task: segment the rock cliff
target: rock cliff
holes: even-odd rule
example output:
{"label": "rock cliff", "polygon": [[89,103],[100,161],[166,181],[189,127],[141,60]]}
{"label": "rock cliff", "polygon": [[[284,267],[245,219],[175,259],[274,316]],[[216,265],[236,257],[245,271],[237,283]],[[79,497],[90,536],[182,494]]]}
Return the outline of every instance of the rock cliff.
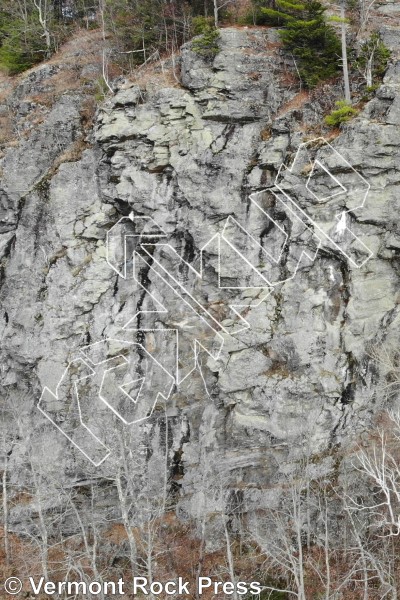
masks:
{"label": "rock cliff", "polygon": [[[145,393],[164,390],[149,420],[129,426],[135,447],[151,438],[152,455],[163,456],[165,429],[169,432],[166,452],[180,518],[195,514],[201,504],[205,474],[212,471],[242,491],[247,509],[270,504],[274,486],[300,460],[311,455],[320,472],[329,471],[334,463],[330,451],[359,437],[387,402],[381,383],[387,374],[384,366],[373,357],[378,347],[396,348],[400,321],[398,285],[400,248],[398,180],[400,168],[400,71],[398,30],[384,30],[395,54],[383,84],[358,116],[327,143],[316,140],[328,102],[323,92],[310,98],[299,90],[293,65],[281,54],[274,30],[222,28],[216,57],[203,58],[185,45],[174,85],[150,91],[126,83],[99,108],[93,131],[83,132],[82,105],[86,97],[79,92],[63,95],[25,141],[6,149],[2,162],[0,230],[1,271],[1,348],[2,392],[8,408],[5,422],[13,482],[23,485],[30,446],[46,442],[41,464],[54,478],[76,487],[85,479],[109,477],[116,465],[110,458],[96,468],[36,407],[45,386],[54,393],[69,363],[79,355],[92,365],[133,353],[131,378],[121,380],[132,395],[149,368],[154,376]],[[121,391],[112,379],[108,398],[114,413],[99,406],[97,377],[80,388],[83,415],[99,439],[115,453],[120,432],[112,415],[120,410]],[[41,406],[78,445],[87,443],[74,436],[80,415],[71,413],[77,373],[86,377],[80,362],[74,376],[62,383],[58,400],[48,395]],[[9,427],[13,417],[20,425],[19,444],[12,443]],[[111,251],[107,256],[107,234],[114,230]],[[30,76],[36,85],[43,71],[35,69]],[[78,157],[70,152],[86,136]],[[196,354],[193,339],[199,339],[203,347]],[[340,90],[329,90],[330,98],[340,97]],[[318,164],[310,178],[310,160]],[[16,524],[21,518],[20,508],[13,517]],[[282,162],[293,169],[279,172]],[[136,249],[136,262],[133,266],[130,253]]]}

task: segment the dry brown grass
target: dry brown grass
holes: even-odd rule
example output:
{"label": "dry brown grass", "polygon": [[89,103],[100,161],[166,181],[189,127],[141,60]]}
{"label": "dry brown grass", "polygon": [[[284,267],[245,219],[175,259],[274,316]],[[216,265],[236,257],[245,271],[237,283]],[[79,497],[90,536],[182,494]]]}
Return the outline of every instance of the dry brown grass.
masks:
{"label": "dry brown grass", "polygon": [[[5,107],[0,115],[0,147],[4,148],[11,144],[17,144],[20,139],[28,138],[34,128],[42,123],[48,113],[63,94],[79,92],[83,97],[81,114],[84,131],[91,126],[96,106],[96,97],[101,88],[102,68],[102,54],[103,40],[101,32],[97,30],[89,31],[78,29],[70,40],[63,45],[46,63],[42,63],[17,76],[12,77],[0,74],[0,103]],[[27,77],[41,70],[44,64],[58,68],[56,72],[43,79],[38,83],[28,87],[27,91],[21,94],[22,86],[16,104],[27,102],[32,103],[32,108],[25,116],[16,115],[16,111],[13,107],[12,96],[13,92],[26,81]],[[121,71],[115,64],[109,64],[108,74],[110,79],[117,77]]]}
{"label": "dry brown grass", "polygon": [[80,160],[85,149],[89,147],[88,143],[82,137],[76,140],[61,153],[56,159],[53,164],[51,169],[48,174],[48,176],[52,176],[57,170],[60,165],[64,163],[71,162],[76,162]]}
{"label": "dry brown grass", "polygon": [[0,147],[13,137],[13,127],[12,118],[8,115],[2,115],[0,118]]}
{"label": "dry brown grass", "polygon": [[[212,577],[215,581],[228,580],[226,549],[223,543],[217,551],[205,553],[200,540],[196,535],[195,524],[188,521],[181,522],[173,510],[150,522],[154,533],[153,576],[154,580],[165,581],[180,576],[189,581],[194,592],[196,576],[200,567],[200,575]],[[231,548],[234,558],[236,579],[242,581],[280,582],[284,585],[284,573],[279,571],[255,544],[231,534]],[[121,523],[115,523],[103,530],[99,546],[98,564],[102,571],[104,579],[113,580],[118,572],[118,577],[122,576],[128,590],[131,577],[129,562],[125,559],[118,563],[118,567],[113,566],[113,557],[126,555],[127,532]],[[0,578],[4,579],[10,576],[18,576],[25,580],[30,574],[36,577],[41,575],[41,568],[37,548],[27,539],[10,533],[11,563],[5,564],[3,531],[0,527]],[[52,547],[49,553],[49,563],[50,579],[54,581],[62,581],[65,577],[68,564],[68,556],[80,555],[79,562],[89,578],[92,574],[89,562],[85,556],[83,542],[81,537],[77,536]],[[313,545],[308,549],[304,548],[305,581],[307,598],[319,598],[322,592],[321,580],[316,572],[324,573],[326,568],[324,550],[322,546]],[[332,548],[330,552],[330,572],[333,589],[343,581],[352,562],[351,550],[347,550],[347,554]],[[363,582],[356,576],[342,589],[341,600],[363,600]],[[136,527],[132,529],[137,545],[138,553],[144,563],[147,557],[147,529]],[[371,580],[369,588],[369,599],[379,600],[379,591]],[[209,589],[201,596],[205,600],[224,597],[221,594],[213,595],[213,590]],[[18,501],[23,504],[30,500],[30,495],[19,494]],[[379,420],[379,425],[388,426],[387,419],[383,413]],[[217,513],[215,517],[217,527],[220,517]],[[260,519],[264,512],[259,511]],[[396,540],[396,549],[400,542]]]}
{"label": "dry brown grass", "polygon": [[289,112],[294,109],[298,109],[302,107],[310,98],[310,93],[304,90],[299,92],[296,96],[282,106],[279,110],[276,116],[279,117]]}
{"label": "dry brown grass", "polygon": [[272,136],[272,131],[271,127],[267,125],[261,130],[260,135],[262,141],[268,141]]}
{"label": "dry brown grass", "polygon": [[181,87],[179,76],[179,69],[176,63],[179,55],[171,58],[161,55],[145,65],[134,68],[126,77],[129,82],[133,83],[150,92],[158,90],[161,87]]}

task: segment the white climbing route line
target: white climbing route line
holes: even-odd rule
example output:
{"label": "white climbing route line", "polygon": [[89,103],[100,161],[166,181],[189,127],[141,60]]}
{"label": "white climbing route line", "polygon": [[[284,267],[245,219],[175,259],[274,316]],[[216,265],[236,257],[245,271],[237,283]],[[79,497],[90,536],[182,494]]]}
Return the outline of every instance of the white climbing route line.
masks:
{"label": "white climbing route line", "polygon": [[[137,300],[136,309],[117,335],[82,348],[77,357],[69,363],[54,392],[45,386],[38,404],[39,409],[66,438],[93,464],[99,466],[109,455],[112,449],[105,441],[112,433],[113,422],[111,415],[125,426],[132,426],[150,417],[159,401],[167,402],[175,386],[179,386],[199,367],[199,353],[204,352],[215,360],[220,357],[226,336],[237,335],[251,326],[245,316],[268,297],[276,287],[295,277],[299,269],[314,262],[319,250],[323,247],[342,254],[354,268],[360,268],[371,258],[372,252],[351,230],[351,223],[355,213],[363,208],[371,186],[337,150],[321,137],[300,145],[290,168],[281,165],[273,187],[250,195],[250,215],[245,225],[230,215],[216,234],[201,247],[198,268],[184,260],[168,241],[168,236],[152,217],[130,215],[119,220],[107,233],[106,256],[109,265],[122,279],[131,281]],[[207,290],[213,280],[215,291],[210,301]],[[334,281],[333,267],[330,267],[330,281]]]}
{"label": "white climbing route line", "polygon": [[[295,207],[303,220],[312,227],[328,246],[332,247],[344,255],[353,267],[360,268],[372,257],[373,253],[350,229],[350,215],[363,208],[370,189],[370,184],[360,175],[344,157],[322,137],[300,145],[291,167],[281,166],[275,182],[276,187],[281,193],[284,201],[289,206]],[[312,204],[314,200],[326,210],[318,210],[318,218],[311,217],[307,210]],[[313,159],[313,149],[321,147],[324,149],[323,158]],[[305,171],[309,166],[310,170],[305,186],[299,175]],[[325,174],[322,187],[318,181],[318,174]],[[302,205],[293,199],[293,192],[302,199]],[[341,181],[334,173],[340,171]],[[335,197],[337,202],[328,205]]]}

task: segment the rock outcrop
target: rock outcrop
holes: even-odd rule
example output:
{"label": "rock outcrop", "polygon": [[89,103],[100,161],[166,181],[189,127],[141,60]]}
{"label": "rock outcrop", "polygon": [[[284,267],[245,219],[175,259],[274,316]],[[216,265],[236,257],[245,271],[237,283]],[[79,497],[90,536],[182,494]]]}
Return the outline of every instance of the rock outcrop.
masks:
{"label": "rock outcrop", "polygon": [[[81,134],[80,95],[64,95],[28,140],[7,151],[2,161],[0,244],[2,259],[1,306],[1,357],[3,394],[21,426],[30,435],[12,448],[13,479],[22,483],[28,445],[44,438],[48,449],[42,467],[73,486],[86,477],[108,476],[115,464],[107,460],[97,469],[35,408],[45,385],[54,392],[67,366],[84,347],[106,340],[102,360],[118,357],[125,346],[139,343],[171,374],[176,354],[176,330],[180,335],[178,377],[182,380],[166,400],[158,403],[149,421],[131,426],[136,445],[150,436],[154,453],[162,452],[162,432],[167,420],[170,428],[169,466],[179,474],[177,498],[180,517],[196,514],[204,488],[204,473],[216,471],[233,486],[240,481],[247,508],[272,502],[270,490],[301,458],[312,456],[319,472],[329,471],[334,463],[328,451],[362,434],[385,403],[379,382],[387,375],[384,367],[372,357],[378,347],[396,348],[400,320],[398,287],[400,250],[398,180],[400,165],[400,67],[394,60],[374,100],[331,142],[336,154],[320,142],[308,146],[313,157],[330,168],[315,173],[314,196],[307,195],[308,159],[290,173],[282,173],[278,189],[275,185],[281,163],[294,164],[300,146],[319,136],[312,132],[325,111],[324,98],[308,100],[299,92],[293,68],[280,52],[273,29],[221,29],[220,51],[213,60],[200,57],[189,44],[182,49],[180,86],[161,88],[150,96],[136,86],[124,86],[100,108],[90,145],[74,162],[63,162],[63,155]],[[129,218],[122,222],[121,245],[126,239],[147,244],[147,249],[138,248],[137,281],[119,276],[106,259],[106,234],[123,217],[151,218],[154,230],[129,229]],[[112,448],[118,435],[113,422],[105,433],[92,413],[96,384],[87,383],[84,410],[97,435]],[[62,430],[69,409],[61,404],[46,405]],[[135,373],[151,360],[136,347]],[[238,305],[249,326],[238,332],[241,320],[229,306]],[[192,352],[196,334],[208,351]],[[225,234],[222,261],[215,235]],[[335,195],[344,180],[353,194]],[[202,317],[192,298],[208,313]],[[163,377],[154,375],[159,386]]]}

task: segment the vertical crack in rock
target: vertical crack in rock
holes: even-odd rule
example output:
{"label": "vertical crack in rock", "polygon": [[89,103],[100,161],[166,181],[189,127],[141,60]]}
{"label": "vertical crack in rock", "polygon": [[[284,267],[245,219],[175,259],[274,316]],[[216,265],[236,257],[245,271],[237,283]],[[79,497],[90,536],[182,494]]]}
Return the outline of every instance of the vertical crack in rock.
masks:
{"label": "vertical crack in rock", "polygon": [[[67,362],[83,344],[93,344],[122,326],[129,310],[137,311],[136,329],[147,326],[142,311],[146,290],[154,292],[150,263],[138,271],[142,287],[132,299],[132,289],[109,269],[105,257],[105,236],[118,214],[152,216],[185,261],[193,265],[203,246],[222,229],[230,214],[245,228],[252,221],[249,194],[271,188],[282,161],[290,165],[300,144],[320,130],[326,104],[312,97],[298,98],[292,79],[281,77],[288,63],[276,47],[276,31],[269,29],[222,28],[214,68],[185,44],[181,57],[182,86],[159,85],[149,93],[128,82],[99,107],[90,148],[68,163],[60,158],[80,133],[79,96],[64,96],[32,134],[29,142],[7,150],[3,163],[2,202],[9,217],[0,236],[4,242],[1,274],[3,386],[15,406],[28,413],[45,385],[55,390]],[[371,344],[398,341],[399,214],[398,169],[400,110],[398,100],[399,70],[394,63],[383,85],[354,121],[345,124],[333,143],[371,183],[371,191],[363,209],[357,209],[354,227],[375,255],[365,267],[352,271],[339,252],[323,247],[312,265],[303,265],[295,277],[276,287],[270,297],[245,311],[251,327],[239,335],[224,334],[224,347],[218,361],[204,361],[204,378],[212,391],[209,398],[198,373],[173,393],[168,401],[171,423],[163,425],[162,411],[151,419],[151,431],[137,429],[145,441],[148,462],[162,450],[168,453],[172,496],[179,497],[179,509],[189,518],[197,512],[190,499],[198,492],[198,467],[206,451],[212,465],[228,457],[224,466],[231,473],[251,464],[242,498],[232,498],[232,515],[243,505],[254,507],[262,496],[256,494],[283,478],[281,460],[287,467],[298,462],[307,439],[309,450],[322,457],[340,442],[344,444],[368,426],[365,414],[376,414],[382,404],[370,405],[377,393],[381,367],[365,357]],[[59,457],[59,474],[63,484],[85,469],[84,458],[67,449],[67,443],[49,424],[45,432],[50,455]],[[283,249],[279,277],[288,280],[290,243],[296,244],[289,219],[271,203],[271,213],[290,238]],[[216,296],[217,258],[210,250],[201,296],[211,303]],[[274,243],[272,223],[257,229],[257,239],[263,249]],[[15,474],[23,473],[23,451],[10,457]],[[32,437],[43,435],[38,411],[32,415]],[[313,217],[326,206],[317,202],[306,206]],[[161,434],[155,439],[155,422],[172,445],[164,449]],[[176,424],[184,413],[188,417],[187,431],[181,432]],[[331,86],[332,101],[342,93],[341,86]],[[183,340],[182,353],[191,353],[190,341]],[[137,375],[142,375],[144,353],[140,356]],[[108,477],[110,465],[104,464],[99,472]],[[134,340],[144,345],[144,335],[138,331]],[[161,350],[170,356],[172,347],[166,343]],[[17,256],[23,246],[28,248],[28,255]],[[50,458],[42,467],[51,472]],[[180,313],[175,303],[166,308]]]}

